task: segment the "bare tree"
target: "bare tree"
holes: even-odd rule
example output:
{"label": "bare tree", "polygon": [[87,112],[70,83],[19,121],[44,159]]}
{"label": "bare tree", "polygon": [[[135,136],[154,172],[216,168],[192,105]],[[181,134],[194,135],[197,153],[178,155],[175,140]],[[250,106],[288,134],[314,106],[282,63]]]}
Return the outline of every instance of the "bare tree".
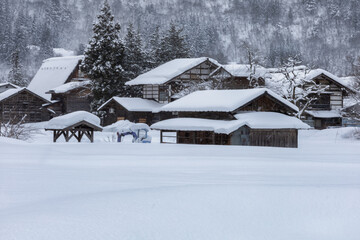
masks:
{"label": "bare tree", "polygon": [[301,61],[298,57],[288,58],[287,64],[286,62],[283,66],[279,68],[279,72],[284,75],[283,82],[283,86],[286,93],[284,97],[298,107],[299,111],[296,115],[299,119],[311,104],[319,98],[320,94],[324,92],[329,87],[317,83],[312,79],[308,78],[311,68],[305,66],[301,66]]}
{"label": "bare tree", "polygon": [[31,136],[33,129],[25,125],[24,125],[26,117],[28,116],[24,115],[19,121],[18,118],[12,117],[9,121],[5,123],[1,122],[0,125],[0,136],[3,137],[12,138],[22,140],[28,140]]}
{"label": "bare tree", "polygon": [[246,56],[246,60],[249,67],[249,76],[248,78],[250,87],[255,87],[255,88],[260,86],[259,81],[259,77],[257,71],[257,69],[260,63],[261,59],[259,50],[251,46],[248,42],[244,41],[241,43],[241,47],[245,50]]}

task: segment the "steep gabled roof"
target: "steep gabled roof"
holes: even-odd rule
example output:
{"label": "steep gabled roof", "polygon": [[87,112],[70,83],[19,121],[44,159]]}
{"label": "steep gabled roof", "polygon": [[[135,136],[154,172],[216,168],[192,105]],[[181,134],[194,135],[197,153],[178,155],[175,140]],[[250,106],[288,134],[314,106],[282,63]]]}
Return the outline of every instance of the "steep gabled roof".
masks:
{"label": "steep gabled roof", "polygon": [[115,102],[123,107],[129,111],[138,112],[156,112],[165,104],[161,104],[153,100],[138,98],[118,97],[112,97],[111,99],[106,102],[101,106],[97,110],[100,111],[111,102]]}
{"label": "steep gabled roof", "polygon": [[210,90],[200,91],[194,92],[186,96],[168,104],[161,108],[160,111],[175,112],[184,112],[182,111],[191,112],[231,112],[249,103],[255,99],[265,94],[269,94],[269,95],[293,110],[297,112],[298,108],[293,104],[278,95],[270,90],[265,88],[259,88],[255,89],[227,90]]}
{"label": "steep gabled roof", "polygon": [[126,85],[132,86],[135,85],[147,85],[145,84],[154,85],[163,84],[173,79],[187,71],[205,62],[205,61],[209,61],[217,66],[221,65],[215,60],[210,58],[202,57],[200,58],[181,58],[172,60],[157,67],[145,73],[140,75],[136,78],[130,81],[126,82]]}
{"label": "steep gabled roof", "polygon": [[52,94],[52,93],[57,94],[61,94],[69,92],[76,89],[83,88],[89,88],[91,85],[91,81],[89,80],[85,80],[87,81],[70,82],[59,86],[55,88],[49,90],[47,93]]}
{"label": "steep gabled roof", "polygon": [[12,83],[8,82],[2,82],[4,83],[0,83],[0,87],[2,87],[8,85],[14,88],[20,88],[20,86],[18,86]]}
{"label": "steep gabled roof", "polygon": [[49,91],[49,90],[57,87],[61,85],[65,84],[78,65],[80,61],[85,57],[83,56],[73,56],[69,57],[59,57],[51,58],[44,60],[40,68],[30,83],[28,89],[49,100],[51,99],[51,95],[45,93]]}
{"label": "steep gabled roof", "polygon": [[14,89],[10,89],[4,92],[0,93],[0,102],[1,102],[11,97],[24,91],[25,91],[41,99],[45,102],[49,102],[50,101],[37,94],[33,92],[26,88],[16,88]]}

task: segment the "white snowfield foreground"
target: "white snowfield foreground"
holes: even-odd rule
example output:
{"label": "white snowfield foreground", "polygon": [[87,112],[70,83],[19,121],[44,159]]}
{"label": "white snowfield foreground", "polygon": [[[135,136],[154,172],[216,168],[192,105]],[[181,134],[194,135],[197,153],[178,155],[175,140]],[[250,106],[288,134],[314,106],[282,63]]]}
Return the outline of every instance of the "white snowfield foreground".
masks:
{"label": "white snowfield foreground", "polygon": [[260,147],[153,144],[139,144],[98,142],[107,132],[96,132],[95,144],[83,143],[51,143],[51,134],[36,136],[31,143],[0,138],[0,240],[11,240],[158,240],[265,240],[358,240],[360,235],[360,142],[341,137],[352,129],[332,129],[323,131],[308,130],[299,132],[300,144],[299,149]]}

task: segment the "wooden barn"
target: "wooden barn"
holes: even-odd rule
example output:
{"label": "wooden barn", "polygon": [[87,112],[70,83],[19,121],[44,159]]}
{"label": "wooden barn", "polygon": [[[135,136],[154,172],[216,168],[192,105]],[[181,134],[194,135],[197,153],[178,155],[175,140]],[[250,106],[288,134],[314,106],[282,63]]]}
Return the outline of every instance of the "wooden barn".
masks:
{"label": "wooden barn", "polygon": [[277,112],[289,115],[294,115],[299,109],[291,103],[270,90],[265,88],[257,88],[255,89],[227,90],[213,90],[197,91],[166,105],[160,109],[160,117],[162,121],[169,118],[185,118],[183,117],[225,120],[234,120],[237,113],[245,111]]}
{"label": "wooden barn", "polygon": [[163,64],[156,68],[149,71],[126,83],[129,86],[142,86],[143,99],[148,99],[156,101],[160,103],[167,103],[172,101],[175,95],[192,85],[200,83],[205,80],[209,79],[210,74],[217,69],[220,65],[217,61],[210,58],[202,57],[200,58],[191,58],[175,59]]}
{"label": "wooden barn", "polygon": [[91,83],[88,79],[83,81],[75,81],[64,84],[56,88],[50,90],[46,93],[51,94],[51,99],[52,103],[46,106],[47,108],[53,110],[57,115],[61,115],[77,111],[90,111],[90,105],[93,98],[91,91]]}
{"label": "wooden barn", "polygon": [[43,107],[44,104],[48,104],[50,102],[46,99],[45,99],[29,90],[25,88],[17,88],[8,90],[0,94],[0,122],[19,121],[25,116],[24,122],[37,122],[46,121],[50,119],[50,115],[46,108]]}
{"label": "wooden barn", "polygon": [[165,120],[154,124],[150,128],[160,130],[161,139],[161,143],[196,144],[231,145],[256,146],[287,147],[298,148],[298,129],[305,129],[309,126],[296,118],[279,113],[267,112],[244,112],[236,115],[237,120],[213,120],[197,118],[178,118]]}
{"label": "wooden barn", "polygon": [[105,113],[102,120],[102,125],[106,126],[116,122],[120,120],[128,120],[132,122],[139,123],[146,123],[150,125],[154,122],[158,121],[158,111],[163,105],[153,100],[137,98],[113,97],[101,106],[99,107],[98,111],[104,111]]}

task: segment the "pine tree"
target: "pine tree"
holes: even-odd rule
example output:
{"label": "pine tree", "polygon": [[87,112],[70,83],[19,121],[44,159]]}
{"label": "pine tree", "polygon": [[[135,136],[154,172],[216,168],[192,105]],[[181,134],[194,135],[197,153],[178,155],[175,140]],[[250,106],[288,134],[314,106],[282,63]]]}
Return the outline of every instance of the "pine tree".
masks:
{"label": "pine tree", "polygon": [[119,36],[120,32],[120,25],[114,22],[114,16],[112,15],[110,7],[107,0],[105,0],[103,6],[95,24],[93,26],[93,36],[90,40],[85,52],[85,58],[81,66],[81,68],[93,82],[92,92],[93,92],[94,99],[92,103],[92,110],[96,111],[98,107],[113,96],[126,96],[127,94],[126,89],[124,85],[125,81],[123,65],[124,53],[124,46]]}
{"label": "pine tree", "polygon": [[160,29],[159,25],[157,25],[154,30],[152,36],[151,34],[150,38],[147,55],[149,60],[150,68],[154,68],[160,65],[161,64],[160,55],[161,48]]}
{"label": "pine tree", "polygon": [[[133,25],[129,24],[125,38],[124,62],[123,66],[125,71],[124,70],[124,75],[125,81],[128,81],[134,79],[146,69],[146,63],[144,53],[142,49],[142,42],[140,34],[135,32]],[[130,87],[132,88],[128,88],[128,95],[132,97],[137,97],[141,95],[141,89],[134,87]]]}
{"label": "pine tree", "polygon": [[185,58],[189,57],[189,50],[186,42],[186,38],[187,37],[182,34],[183,29],[178,29],[175,24],[171,21],[170,26],[170,27],[167,33],[161,40],[161,44],[159,56],[162,63],[178,58]]}
{"label": "pine tree", "polygon": [[27,81],[24,77],[23,71],[23,67],[21,63],[19,54],[20,50],[16,50],[12,53],[11,57],[11,61],[10,62],[12,67],[9,73],[8,78],[8,82],[12,83],[16,85],[24,87],[27,86],[28,82]]}

